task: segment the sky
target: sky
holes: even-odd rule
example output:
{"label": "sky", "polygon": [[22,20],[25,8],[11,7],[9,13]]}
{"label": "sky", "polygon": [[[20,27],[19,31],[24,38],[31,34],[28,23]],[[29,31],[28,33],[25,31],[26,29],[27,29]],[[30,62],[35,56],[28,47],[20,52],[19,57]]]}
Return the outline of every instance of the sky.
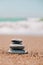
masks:
{"label": "sky", "polygon": [[43,0],[0,0],[0,17],[43,17]]}

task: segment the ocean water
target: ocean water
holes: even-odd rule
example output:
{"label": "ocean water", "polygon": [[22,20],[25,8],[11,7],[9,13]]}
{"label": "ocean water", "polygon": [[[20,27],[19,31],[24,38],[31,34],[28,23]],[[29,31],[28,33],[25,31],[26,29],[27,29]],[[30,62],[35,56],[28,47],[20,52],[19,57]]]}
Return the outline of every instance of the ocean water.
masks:
{"label": "ocean water", "polygon": [[12,35],[17,34],[30,35],[43,35],[43,19],[39,18],[0,18],[0,34],[6,34],[10,35],[11,34]]}
{"label": "ocean water", "polygon": [[0,18],[0,22],[7,22],[5,21],[14,22],[19,21],[26,20],[26,18]]}

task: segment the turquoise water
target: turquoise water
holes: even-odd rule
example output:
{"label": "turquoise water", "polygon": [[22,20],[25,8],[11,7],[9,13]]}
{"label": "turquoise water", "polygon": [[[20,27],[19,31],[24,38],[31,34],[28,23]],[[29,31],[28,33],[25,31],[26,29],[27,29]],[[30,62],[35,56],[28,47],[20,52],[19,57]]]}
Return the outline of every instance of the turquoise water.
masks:
{"label": "turquoise water", "polygon": [[0,18],[0,22],[2,22],[6,21],[4,22],[8,21],[13,22],[18,21],[22,21],[27,19],[25,18]]}

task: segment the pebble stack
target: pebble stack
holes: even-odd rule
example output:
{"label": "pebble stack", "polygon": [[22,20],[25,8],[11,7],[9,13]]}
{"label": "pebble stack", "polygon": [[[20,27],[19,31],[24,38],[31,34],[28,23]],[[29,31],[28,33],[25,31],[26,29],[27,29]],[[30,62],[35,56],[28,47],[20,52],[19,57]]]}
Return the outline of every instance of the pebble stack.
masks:
{"label": "pebble stack", "polygon": [[24,45],[22,44],[22,40],[18,39],[14,39],[10,41],[12,42],[11,43],[9,47],[10,47],[8,51],[10,53],[21,54],[26,54],[28,52],[24,50]]}

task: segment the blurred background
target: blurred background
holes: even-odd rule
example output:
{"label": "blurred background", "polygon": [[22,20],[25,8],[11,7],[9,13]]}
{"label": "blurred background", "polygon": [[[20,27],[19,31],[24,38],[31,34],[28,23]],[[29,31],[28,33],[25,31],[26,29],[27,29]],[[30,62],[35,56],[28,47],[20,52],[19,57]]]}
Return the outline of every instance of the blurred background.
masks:
{"label": "blurred background", "polygon": [[32,35],[30,34],[35,35],[43,35],[43,0],[0,0],[0,34],[22,34],[29,35],[27,34]]}

